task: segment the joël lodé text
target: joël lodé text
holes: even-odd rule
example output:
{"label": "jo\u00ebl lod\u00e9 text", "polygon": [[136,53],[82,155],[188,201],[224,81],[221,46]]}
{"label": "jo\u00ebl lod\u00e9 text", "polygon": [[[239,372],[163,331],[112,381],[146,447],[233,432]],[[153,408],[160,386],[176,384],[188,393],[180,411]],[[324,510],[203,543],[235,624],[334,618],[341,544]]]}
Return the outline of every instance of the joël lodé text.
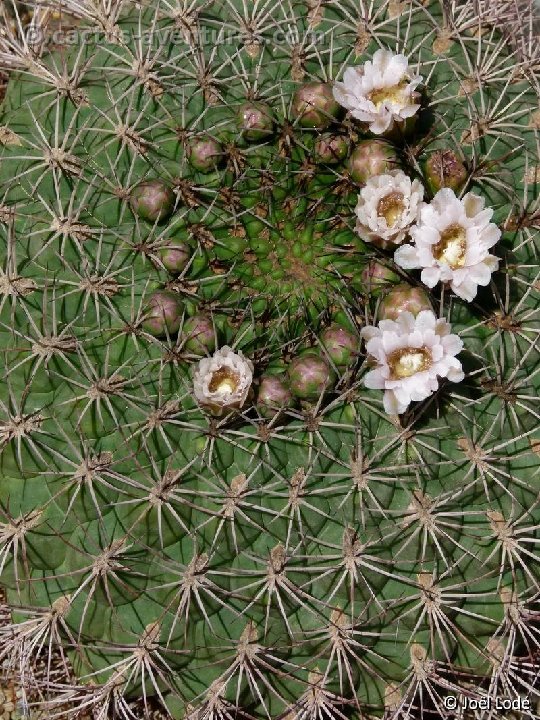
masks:
{"label": "jo\u00ebl lod\u00e9 text", "polygon": [[530,699],[521,697],[514,698],[502,697],[487,697],[477,698],[450,696],[446,696],[443,703],[446,710],[452,710],[456,709],[471,710],[489,710],[494,711],[501,710],[513,710],[526,711],[531,709]]}

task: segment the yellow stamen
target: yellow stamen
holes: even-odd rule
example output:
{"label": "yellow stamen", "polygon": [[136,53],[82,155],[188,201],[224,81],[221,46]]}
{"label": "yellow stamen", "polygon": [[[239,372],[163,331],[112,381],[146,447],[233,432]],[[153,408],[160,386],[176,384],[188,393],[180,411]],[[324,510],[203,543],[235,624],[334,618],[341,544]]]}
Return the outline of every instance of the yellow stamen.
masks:
{"label": "yellow stamen", "polygon": [[403,96],[403,91],[409,82],[404,78],[400,83],[394,86],[383,88],[375,89],[367,96],[369,100],[371,100],[378,110],[385,101],[390,101],[403,104],[405,99]]}
{"label": "yellow stamen", "polygon": [[238,388],[240,381],[240,376],[227,367],[222,367],[212,374],[212,378],[209,384],[209,388],[210,392],[225,395],[234,393]]}
{"label": "yellow stamen", "polygon": [[377,212],[379,217],[384,217],[389,228],[394,227],[405,209],[404,196],[401,192],[391,192],[380,200],[377,207]]}
{"label": "yellow stamen", "polygon": [[401,379],[410,377],[429,368],[432,361],[432,357],[430,352],[426,347],[418,348],[413,348],[407,347],[395,351],[390,354],[388,358],[388,363],[391,369],[391,375],[392,379]]}
{"label": "yellow stamen", "polygon": [[445,230],[441,235],[441,239],[437,244],[433,246],[433,256],[438,260],[444,262],[453,269],[459,268],[465,266],[465,256],[467,247],[466,240],[466,232],[464,228],[458,225],[452,225]]}

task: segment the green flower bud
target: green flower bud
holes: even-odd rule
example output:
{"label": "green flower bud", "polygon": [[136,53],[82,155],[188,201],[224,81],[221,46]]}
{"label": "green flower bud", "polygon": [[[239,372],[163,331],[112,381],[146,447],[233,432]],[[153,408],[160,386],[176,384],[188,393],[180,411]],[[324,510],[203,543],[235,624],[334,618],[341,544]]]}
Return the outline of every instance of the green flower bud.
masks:
{"label": "green flower bud", "polygon": [[186,268],[191,256],[191,251],[187,243],[181,240],[169,239],[166,244],[159,251],[159,256],[165,268],[173,274],[179,274]]}
{"label": "green flower bud", "polygon": [[347,157],[349,149],[349,142],[345,137],[329,133],[325,133],[318,138],[315,144],[314,153],[314,157],[317,162],[328,164],[330,165],[339,163]]}
{"label": "green flower bud", "polygon": [[130,198],[130,204],[133,212],[143,219],[153,223],[159,223],[169,218],[173,211],[175,203],[175,195],[171,188],[164,182],[158,179],[141,182],[132,190]]}
{"label": "green flower bud", "polygon": [[263,375],[260,380],[256,404],[262,417],[271,418],[287,407],[290,407],[293,403],[293,398],[289,389],[281,377],[274,375]]}
{"label": "green flower bud", "polygon": [[371,260],[364,269],[361,275],[362,285],[365,293],[375,295],[380,293],[382,289],[389,285],[399,281],[399,276],[395,272],[385,265],[375,260]]}
{"label": "green flower bud", "polygon": [[211,317],[202,313],[193,316],[185,321],[182,330],[182,335],[186,339],[184,343],[184,349],[188,352],[199,355],[204,355],[215,352],[216,346],[216,336],[213,323]]}
{"label": "green flower bud", "polygon": [[326,360],[318,355],[314,351],[305,353],[293,359],[288,367],[287,372],[290,390],[294,396],[303,400],[316,401],[330,389],[335,379],[334,374]]}
{"label": "green flower bud", "polygon": [[320,339],[325,349],[328,356],[338,368],[343,368],[353,363],[356,358],[360,348],[360,342],[358,337],[354,333],[334,323],[321,334]]}
{"label": "green flower bud", "polygon": [[186,155],[192,167],[201,172],[206,173],[210,172],[218,168],[224,158],[222,145],[212,137],[206,135],[204,136],[194,137],[188,140]]}
{"label": "green flower bud", "polygon": [[142,325],[145,331],[154,336],[159,337],[176,334],[179,329],[183,312],[183,306],[180,298],[176,293],[166,290],[161,290],[153,293],[150,297],[147,304]]}
{"label": "green flower bud", "polygon": [[468,173],[466,167],[454,151],[448,149],[433,152],[424,163],[424,172],[427,184],[432,193],[435,194],[442,188],[450,188],[457,193],[462,190],[466,183],[468,178]]}
{"label": "green flower bud", "polygon": [[334,98],[331,84],[316,82],[311,82],[304,85],[297,90],[293,98],[292,105],[292,118],[302,127],[323,130],[329,127],[340,111],[340,107]]}
{"label": "green flower bud", "polygon": [[255,101],[251,101],[242,104],[237,113],[237,124],[243,138],[250,142],[255,142],[264,140],[270,137],[274,131],[274,118],[272,110],[266,103]]}
{"label": "green flower bud", "polygon": [[356,182],[362,185],[366,183],[368,179],[375,176],[384,174],[399,167],[399,157],[397,151],[394,146],[384,140],[376,139],[363,141],[354,148],[348,160],[347,165],[351,178]]}
{"label": "green flower bud", "polygon": [[379,319],[384,320],[396,320],[399,314],[405,311],[411,312],[415,316],[419,314],[422,310],[433,310],[428,294],[423,289],[403,283],[398,285],[388,292],[382,300],[379,306]]}

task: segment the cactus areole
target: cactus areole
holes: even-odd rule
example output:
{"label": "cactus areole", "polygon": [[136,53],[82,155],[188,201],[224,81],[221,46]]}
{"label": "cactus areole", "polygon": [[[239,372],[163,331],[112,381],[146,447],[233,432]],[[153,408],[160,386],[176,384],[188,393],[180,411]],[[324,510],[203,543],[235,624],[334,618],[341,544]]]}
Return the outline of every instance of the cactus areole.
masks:
{"label": "cactus areole", "polygon": [[[445,696],[537,701],[540,666],[538,600],[540,588],[538,226],[539,77],[531,45],[523,43],[517,55],[494,21],[500,3],[374,0],[294,3],[65,0],[61,11],[76,13],[70,42],[36,42],[34,30],[55,17],[35,1],[0,10],[0,66],[10,70],[0,115],[0,582],[12,612],[0,630],[0,674],[16,668],[18,691],[42,717],[77,716],[63,705],[68,697],[94,718],[168,717],[174,720],[401,720],[453,714]],[[58,679],[58,657],[70,679]]]}

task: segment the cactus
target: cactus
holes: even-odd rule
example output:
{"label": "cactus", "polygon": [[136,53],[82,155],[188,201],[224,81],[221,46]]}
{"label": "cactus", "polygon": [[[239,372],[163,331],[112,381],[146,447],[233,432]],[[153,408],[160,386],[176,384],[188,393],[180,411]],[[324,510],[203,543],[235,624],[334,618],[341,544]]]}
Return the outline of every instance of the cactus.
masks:
{"label": "cactus", "polygon": [[[148,718],[156,702],[170,718],[393,718],[446,713],[445,696],[532,701],[538,696],[540,544],[538,393],[538,155],[540,123],[537,64],[513,50],[480,2],[309,0],[303,3],[64,0],[60,6],[78,18],[76,28],[50,48],[34,34],[48,12],[38,3],[30,23],[11,23],[0,37],[0,61],[11,73],[0,115],[0,351],[0,580],[12,609],[11,621],[0,632],[0,663],[39,691],[36,703],[53,718],[68,703],[102,717],[134,717],[130,701]],[[62,683],[32,670],[34,659],[53,650],[78,681]]]}

